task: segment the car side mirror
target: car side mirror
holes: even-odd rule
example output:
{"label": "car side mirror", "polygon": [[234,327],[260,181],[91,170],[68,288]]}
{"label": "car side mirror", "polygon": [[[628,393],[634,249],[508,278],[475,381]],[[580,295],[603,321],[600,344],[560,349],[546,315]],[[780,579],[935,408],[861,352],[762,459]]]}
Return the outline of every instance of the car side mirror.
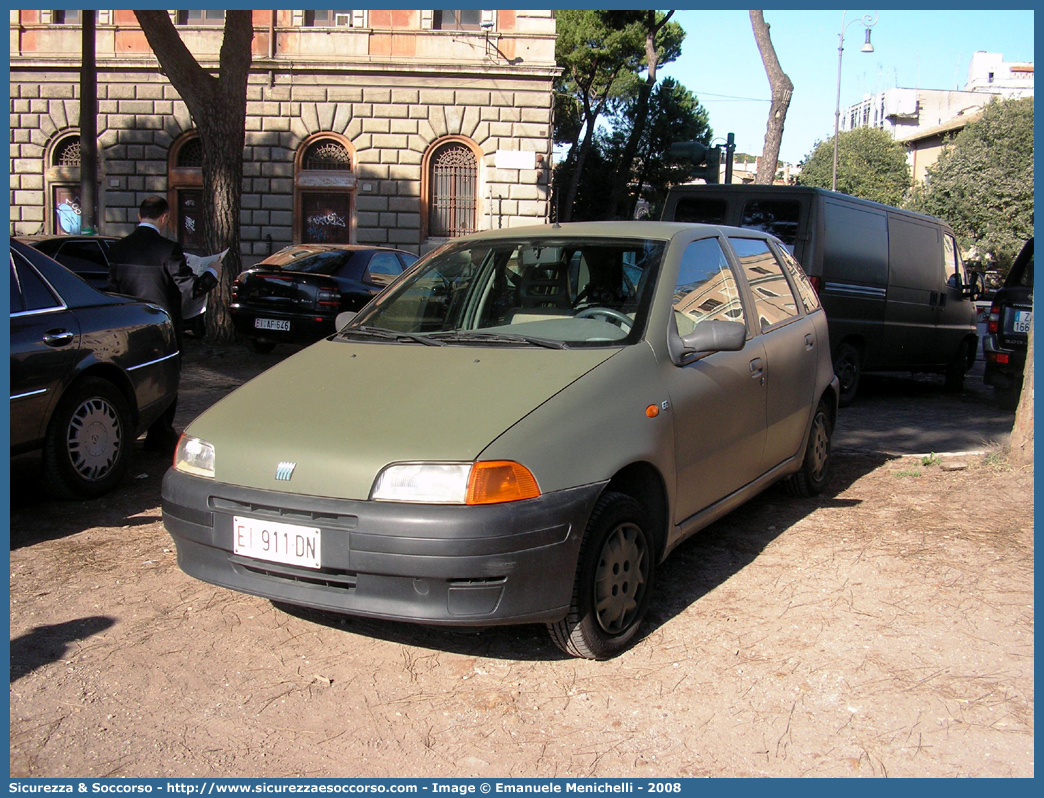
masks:
{"label": "car side mirror", "polygon": [[984,276],[982,272],[973,271],[968,273],[969,282],[961,284],[962,296],[976,302],[985,292],[986,289]]}
{"label": "car side mirror", "polygon": [[692,332],[682,336],[678,334],[676,327],[672,322],[672,329],[668,339],[668,347],[672,362],[681,366],[689,357],[698,353],[709,353],[717,351],[740,351],[745,347],[747,329],[744,323],[715,320],[706,320],[698,323]]}
{"label": "car side mirror", "polygon": [[353,311],[345,311],[338,314],[335,318],[335,329],[339,331],[351,321],[358,314]]}

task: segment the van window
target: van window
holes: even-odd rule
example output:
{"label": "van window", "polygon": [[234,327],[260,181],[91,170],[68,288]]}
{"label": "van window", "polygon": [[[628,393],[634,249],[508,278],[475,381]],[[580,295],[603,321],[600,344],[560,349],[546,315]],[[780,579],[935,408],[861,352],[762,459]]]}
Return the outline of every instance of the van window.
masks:
{"label": "van window", "polygon": [[752,291],[762,331],[799,315],[797,301],[779,263],[771,251],[767,242],[761,239],[730,238],[730,242],[743,268]]}
{"label": "van window", "polygon": [[954,287],[960,287],[968,283],[967,275],[954,237],[948,234],[944,234],[944,268],[948,284]]}
{"label": "van window", "polygon": [[797,238],[801,207],[799,202],[792,200],[751,200],[746,205],[739,226],[759,230],[770,234],[780,239],[792,254]]}
{"label": "van window", "polygon": [[736,282],[720,243],[715,237],[692,242],[684,251],[674,292],[674,311],[679,334],[685,335],[693,331],[697,323],[706,320],[716,320],[744,322],[745,318]]}
{"label": "van window", "polygon": [[717,199],[688,197],[680,199],[676,206],[673,221],[688,223],[725,224],[727,205],[724,199]]}

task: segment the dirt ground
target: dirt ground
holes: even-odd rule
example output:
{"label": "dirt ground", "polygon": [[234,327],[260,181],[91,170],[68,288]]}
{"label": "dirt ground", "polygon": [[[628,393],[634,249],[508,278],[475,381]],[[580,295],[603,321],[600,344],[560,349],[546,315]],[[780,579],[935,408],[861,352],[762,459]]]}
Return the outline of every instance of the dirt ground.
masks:
{"label": "dirt ground", "polygon": [[[161,521],[159,485],[168,460],[139,450],[127,485],[98,503],[54,502],[38,491],[27,464],[12,464],[10,761],[11,777],[339,777],[1034,776],[1033,471],[1009,467],[1000,453],[930,460],[838,451],[830,490],[817,500],[793,500],[774,487],[679,548],[661,568],[651,610],[637,645],[609,663],[572,660],[559,653],[541,626],[479,630],[431,628],[310,613],[207,585],[182,574]],[[215,353],[199,352],[193,367],[210,374],[209,389],[184,391],[178,414],[189,418],[242,377],[234,369],[213,367]]]}

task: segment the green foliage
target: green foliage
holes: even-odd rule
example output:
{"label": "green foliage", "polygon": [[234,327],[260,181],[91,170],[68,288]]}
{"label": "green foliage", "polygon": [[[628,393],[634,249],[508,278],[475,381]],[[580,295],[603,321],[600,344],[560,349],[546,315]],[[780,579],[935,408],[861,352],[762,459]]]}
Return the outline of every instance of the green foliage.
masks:
{"label": "green foliage", "polygon": [[1034,98],[992,101],[985,108],[980,119],[969,124],[946,146],[935,165],[927,170],[926,185],[917,192],[911,204],[914,209],[943,219],[953,226],[965,251],[974,249],[982,263],[1006,272],[1026,239],[1033,235],[1034,213]]}
{"label": "green foliage", "polygon": [[[904,146],[893,140],[886,131],[875,128],[858,128],[850,131],[841,132],[838,137],[837,191],[854,196],[895,206],[902,203],[910,187],[911,175]],[[801,172],[797,180],[798,185],[831,189],[833,162],[833,138],[817,144],[801,163]]]}

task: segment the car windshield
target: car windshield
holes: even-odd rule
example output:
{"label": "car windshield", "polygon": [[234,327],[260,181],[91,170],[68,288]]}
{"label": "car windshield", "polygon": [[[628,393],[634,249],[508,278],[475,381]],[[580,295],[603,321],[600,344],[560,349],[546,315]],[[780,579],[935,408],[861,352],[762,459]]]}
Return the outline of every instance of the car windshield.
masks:
{"label": "car windshield", "polygon": [[291,271],[330,275],[338,274],[344,265],[348,263],[355,255],[355,251],[333,250],[326,252],[321,252],[281,266],[281,268]]}
{"label": "car windshield", "polygon": [[571,347],[576,346],[615,346],[636,342],[642,334],[666,241],[639,239],[530,237],[517,239],[482,239],[449,245],[426,259],[342,330],[341,337],[400,334],[391,338],[424,343]]}

